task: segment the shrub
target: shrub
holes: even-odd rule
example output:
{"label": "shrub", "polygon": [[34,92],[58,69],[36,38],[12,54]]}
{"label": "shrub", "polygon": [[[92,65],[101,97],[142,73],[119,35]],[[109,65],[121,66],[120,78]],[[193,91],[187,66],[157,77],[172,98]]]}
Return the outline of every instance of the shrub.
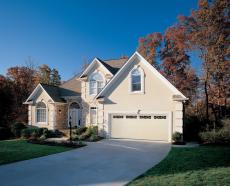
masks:
{"label": "shrub", "polygon": [[87,129],[87,127],[81,127],[77,128],[74,132],[76,135],[80,135],[86,131]]}
{"label": "shrub", "polygon": [[205,131],[207,132],[202,132],[199,134],[201,142],[204,143],[215,143],[216,139],[216,133],[213,131]]}
{"label": "shrub", "polygon": [[98,134],[98,126],[92,126],[91,129],[93,135],[97,136]]}
{"label": "shrub", "polygon": [[98,135],[92,134],[89,139],[89,141],[93,141],[91,142],[95,141],[98,141],[100,139]]}
{"label": "shrub", "polygon": [[12,134],[10,129],[5,127],[0,127],[0,140],[10,139],[8,138],[12,137]]}
{"label": "shrub", "polygon": [[75,135],[72,136],[72,140],[77,141],[79,141],[80,137],[80,135],[73,134]]}
{"label": "shrub", "polygon": [[29,137],[35,138],[39,138],[43,133],[43,128],[42,128],[28,127],[30,128],[23,129],[21,133],[21,136],[24,138],[31,138]]}
{"label": "shrub", "polygon": [[76,139],[74,140],[82,140],[97,141],[99,139],[98,132],[98,127],[96,126],[89,126],[91,127],[86,128],[88,127],[84,127],[85,132],[81,133],[80,135],[76,135],[74,138]]}
{"label": "shrub", "polygon": [[221,129],[214,131],[215,130],[209,131],[208,131],[200,133],[200,138],[202,143],[207,144],[230,144],[230,123],[229,121],[225,121],[224,123],[223,121],[223,127]]}
{"label": "shrub", "polygon": [[15,124],[11,125],[11,131],[14,135],[16,137],[20,137],[21,135],[21,131],[26,128],[27,128],[25,124],[20,122],[16,122],[18,123],[13,123]]}
{"label": "shrub", "polygon": [[178,144],[183,142],[183,137],[182,133],[178,132],[174,132],[172,136],[172,139],[175,144],[177,144],[178,142]]}
{"label": "shrub", "polygon": [[91,136],[85,133],[84,133],[79,136],[79,140],[85,140]]}

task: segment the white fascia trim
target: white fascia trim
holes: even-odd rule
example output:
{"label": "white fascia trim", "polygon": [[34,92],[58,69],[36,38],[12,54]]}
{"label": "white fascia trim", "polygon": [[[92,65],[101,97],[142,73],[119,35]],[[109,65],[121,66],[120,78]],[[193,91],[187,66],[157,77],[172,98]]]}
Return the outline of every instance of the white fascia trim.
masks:
{"label": "white fascia trim", "polygon": [[52,101],[54,104],[54,101],[50,96],[45,90],[40,83],[39,83],[35,89],[33,91],[28,98],[24,103],[26,104],[31,98],[38,90],[40,88],[43,90]]}
{"label": "white fascia trim", "polygon": [[41,85],[39,83],[29,96],[24,103],[24,104],[28,103],[28,102],[35,93],[36,91],[37,93],[38,89]]}
{"label": "white fascia trim", "polygon": [[125,64],[116,74],[104,88],[95,98],[95,99],[97,98],[105,92],[117,78],[119,78],[120,75],[124,70],[132,61],[132,59],[136,56],[140,58],[141,59],[140,61],[144,63],[148,69],[149,69],[164,83],[174,94],[178,94],[182,96],[184,99],[188,99],[175,87],[162,75],[151,65],[136,51],[129,59]]}
{"label": "white fascia trim", "polygon": [[106,72],[113,76],[113,74],[100,62],[101,61],[96,58],[94,58],[90,65],[86,68],[80,76],[79,78],[80,78],[84,75],[87,74],[90,69],[94,67],[93,66],[97,63],[99,63]]}
{"label": "white fascia trim", "polygon": [[181,96],[185,99],[189,99],[187,98],[173,85],[159,72],[151,65],[137,52],[136,53],[143,61],[147,68],[151,70],[166,86],[176,94],[182,95]]}

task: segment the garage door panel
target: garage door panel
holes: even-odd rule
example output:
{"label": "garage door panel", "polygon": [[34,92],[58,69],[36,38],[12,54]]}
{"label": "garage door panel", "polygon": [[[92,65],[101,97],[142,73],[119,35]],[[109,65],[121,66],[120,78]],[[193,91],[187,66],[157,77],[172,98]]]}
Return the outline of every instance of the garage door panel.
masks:
{"label": "garage door panel", "polygon": [[[136,114],[136,119],[133,119],[127,118],[128,114],[123,114],[123,118],[116,118],[117,114],[113,114],[112,116],[111,114],[111,137],[114,138],[122,138],[137,139],[158,140],[162,140],[167,141],[168,139],[168,119],[166,115],[142,115],[138,116]],[[146,119],[150,117],[152,119]],[[154,116],[158,116],[154,118]]]}

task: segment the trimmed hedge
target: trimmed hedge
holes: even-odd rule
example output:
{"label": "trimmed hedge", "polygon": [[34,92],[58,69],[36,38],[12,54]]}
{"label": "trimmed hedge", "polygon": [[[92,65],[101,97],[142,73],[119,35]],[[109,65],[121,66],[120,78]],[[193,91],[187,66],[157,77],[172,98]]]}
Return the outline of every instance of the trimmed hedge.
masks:
{"label": "trimmed hedge", "polygon": [[43,130],[46,130],[43,128],[30,127],[25,129],[24,128],[21,132],[21,135],[22,137],[27,139],[30,138],[37,138],[41,137],[42,133],[43,135]]}

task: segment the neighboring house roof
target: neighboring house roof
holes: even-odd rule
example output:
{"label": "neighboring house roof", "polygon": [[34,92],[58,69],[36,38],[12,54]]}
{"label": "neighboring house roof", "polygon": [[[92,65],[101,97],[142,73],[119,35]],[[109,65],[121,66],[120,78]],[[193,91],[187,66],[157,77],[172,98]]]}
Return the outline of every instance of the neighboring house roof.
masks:
{"label": "neighboring house roof", "polygon": [[189,98],[187,98],[174,86],[161,74],[149,63],[137,52],[135,52],[119,70],[111,80],[108,84],[106,84],[102,91],[95,97],[95,99],[103,97],[107,90],[116,82],[119,77],[120,79],[121,74],[126,71],[126,69],[129,65],[131,63],[137,58],[139,58],[142,63],[147,66],[147,68],[151,70],[151,72],[157,76],[168,88],[172,90],[172,91],[175,95],[179,95],[181,96],[183,100],[187,100]]}
{"label": "neighboring house roof", "polygon": [[81,92],[81,82],[82,81],[78,80],[79,75],[80,74],[76,75],[72,78],[60,85],[60,87],[66,89],[76,92],[80,94]]}

